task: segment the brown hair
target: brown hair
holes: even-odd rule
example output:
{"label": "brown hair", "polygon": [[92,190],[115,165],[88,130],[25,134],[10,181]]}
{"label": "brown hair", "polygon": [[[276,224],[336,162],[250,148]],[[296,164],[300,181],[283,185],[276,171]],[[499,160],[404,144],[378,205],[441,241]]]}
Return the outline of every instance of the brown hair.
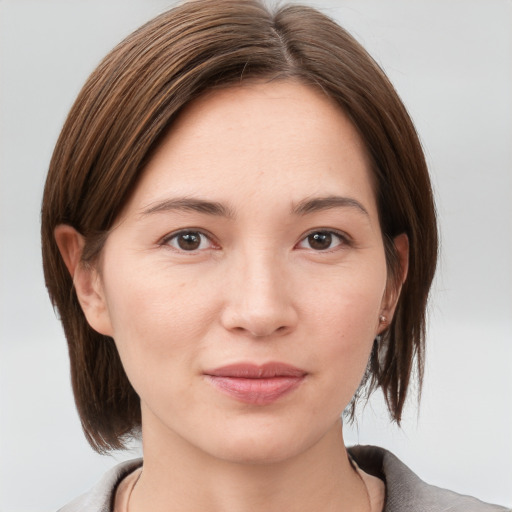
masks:
{"label": "brown hair", "polygon": [[57,224],[70,224],[86,238],[82,261],[91,262],[99,255],[108,232],[133,189],[153,151],[182,108],[207,90],[236,84],[248,79],[292,79],[315,86],[337,102],[358,130],[370,156],[375,177],[379,213],[390,276],[397,276],[398,264],[392,237],[405,232],[410,240],[409,271],[393,319],[379,344],[374,346],[366,389],[370,392],[381,386],[393,419],[399,423],[415,361],[420,385],[423,373],[426,303],[437,260],[437,230],[432,192],[423,152],[412,122],[389,80],[365,50],[345,31],[333,21],[309,6],[285,6],[272,13],[258,0],[194,0],[170,10],[139,28],[110,52],[88,79],[70,112],[54,150],[45,187],[42,209],[42,245],[44,272],[49,295],[59,314],[68,340],[74,396],[87,439],[98,452],[123,446],[126,438],[138,430],[141,421],[139,399],[128,381],[112,339],[95,332],[87,323],[76,296],[70,276],[61,257],[53,235]]}

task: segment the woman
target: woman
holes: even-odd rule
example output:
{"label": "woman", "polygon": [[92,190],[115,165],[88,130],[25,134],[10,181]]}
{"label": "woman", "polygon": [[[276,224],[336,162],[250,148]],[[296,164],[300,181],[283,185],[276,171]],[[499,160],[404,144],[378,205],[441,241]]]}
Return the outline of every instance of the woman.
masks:
{"label": "woman", "polygon": [[387,451],[365,447],[345,449],[339,416],[346,408],[353,415],[357,396],[381,387],[393,419],[399,423],[414,365],[422,377],[426,302],[436,263],[437,234],[430,182],[420,145],[408,115],[386,77],[358,44],[333,22],[311,9],[291,6],[271,14],[256,1],[197,1],[178,7],[148,23],[114,49],[87,82],[70,113],[55,150],[45,188],[42,223],[45,276],[50,295],[60,314],[69,344],[75,398],[87,438],[98,452],[120,447],[141,429],[145,460],[121,465],[101,481],[98,487],[63,510],[210,510],[439,510],[503,510],[425,485]]}

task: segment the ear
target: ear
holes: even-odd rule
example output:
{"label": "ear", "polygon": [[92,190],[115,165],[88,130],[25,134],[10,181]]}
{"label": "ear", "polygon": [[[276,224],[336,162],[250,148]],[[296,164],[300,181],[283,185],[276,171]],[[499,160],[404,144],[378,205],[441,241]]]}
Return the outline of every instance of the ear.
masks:
{"label": "ear", "polygon": [[95,266],[86,264],[82,260],[82,254],[85,243],[84,237],[74,228],[68,225],[58,225],[54,231],[54,236],[61,255],[68,270],[73,280],[74,287],[81,307],[90,326],[102,335],[113,336],[113,331],[101,278]]}
{"label": "ear", "polygon": [[408,237],[404,232],[394,238],[393,241],[399,262],[398,275],[391,277],[388,281],[382,303],[379,321],[378,333],[383,332],[389,325],[393,317],[403,284],[407,277],[409,262],[409,242]]}

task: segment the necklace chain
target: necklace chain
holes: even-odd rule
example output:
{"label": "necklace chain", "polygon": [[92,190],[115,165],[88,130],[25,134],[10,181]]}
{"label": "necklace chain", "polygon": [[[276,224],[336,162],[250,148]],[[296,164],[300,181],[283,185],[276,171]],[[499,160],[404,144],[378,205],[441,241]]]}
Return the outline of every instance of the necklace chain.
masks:
{"label": "necklace chain", "polygon": [[370,496],[368,487],[365,480],[358,470],[356,468],[356,471],[364,487],[368,506],[368,512],[372,512],[372,509]]}
{"label": "necklace chain", "polygon": [[363,485],[365,493],[367,503],[368,507],[367,508],[368,512],[372,512],[372,508],[369,490],[365,479],[361,473],[362,471],[357,464],[353,458],[349,455],[349,461],[351,465],[351,466],[357,475]]}
{"label": "necklace chain", "polygon": [[[368,512],[372,512],[371,500],[368,487],[363,477],[360,473],[359,467],[355,463],[352,459],[351,464],[357,475],[363,485],[368,506]],[[141,469],[138,476],[130,490],[127,501],[126,512],[129,512],[131,498],[132,494],[140,479],[142,474],[142,469]]]}
{"label": "necklace chain", "polygon": [[140,479],[142,474],[142,467],[133,485],[130,490],[126,504],[126,512],[129,512],[130,507],[130,503],[132,495],[132,494]]}

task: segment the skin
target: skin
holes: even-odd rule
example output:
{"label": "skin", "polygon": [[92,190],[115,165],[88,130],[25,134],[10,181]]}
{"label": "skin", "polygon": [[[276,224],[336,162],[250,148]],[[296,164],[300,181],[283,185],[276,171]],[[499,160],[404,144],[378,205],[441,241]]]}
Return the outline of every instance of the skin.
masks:
{"label": "skin", "polygon": [[[144,470],[130,500],[130,511],[175,509],[180,511],[369,510],[365,487],[349,464],[343,440],[340,416],[361,381],[375,336],[387,325],[379,322],[380,314],[391,320],[400,289],[390,288],[370,167],[362,141],[344,113],[320,92],[296,82],[259,82],[209,93],[187,107],[150,161],[139,184],[108,237],[98,268],[91,269],[79,264],[83,240],[71,226],[58,226],[55,236],[74,281],[81,305],[92,328],[113,337],[130,381],[141,398],[143,426]],[[306,376],[295,390],[269,404],[246,404],[221,392],[205,378],[204,371],[233,363],[248,362],[262,364],[272,361],[287,363],[304,370]],[[170,207],[169,200],[195,199],[218,203],[226,210],[213,214],[195,209]],[[343,197],[346,203],[300,211],[300,206],[313,199]],[[407,240],[404,234],[394,239],[404,268],[403,283],[407,265]],[[192,251],[176,233],[184,230],[201,243]],[[316,233],[324,243],[316,246],[311,233]]]}

